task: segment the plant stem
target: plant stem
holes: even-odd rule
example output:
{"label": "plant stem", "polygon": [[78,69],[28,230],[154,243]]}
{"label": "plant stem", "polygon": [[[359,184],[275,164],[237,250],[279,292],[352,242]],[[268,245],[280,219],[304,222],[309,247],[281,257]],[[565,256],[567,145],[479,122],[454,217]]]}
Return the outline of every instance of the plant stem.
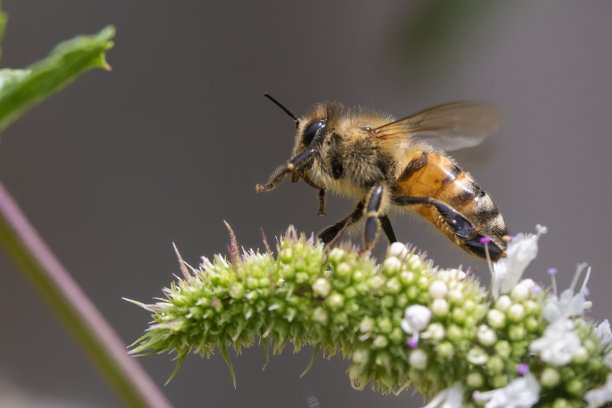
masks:
{"label": "plant stem", "polygon": [[48,247],[30,223],[0,182],[0,242],[9,255],[51,305],[87,352],[98,368],[106,377],[127,405],[133,407],[143,407],[168,408],[172,406],[152,380],[135,360],[127,354],[126,347],[115,332]]}

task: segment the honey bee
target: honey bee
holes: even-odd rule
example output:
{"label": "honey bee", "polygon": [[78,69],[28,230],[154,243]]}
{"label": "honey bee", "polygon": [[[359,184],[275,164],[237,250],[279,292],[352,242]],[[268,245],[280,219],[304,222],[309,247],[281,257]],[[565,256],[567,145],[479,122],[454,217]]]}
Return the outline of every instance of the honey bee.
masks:
{"label": "honey bee", "polygon": [[411,116],[396,120],[391,116],[359,108],[348,108],[338,103],[328,102],[317,104],[300,119],[269,95],[264,95],[294,119],[297,128],[292,156],[289,161],[272,173],[267,184],[255,186],[258,193],[274,190],[286,176],[290,175],[293,183],[301,179],[318,190],[320,216],[324,214],[326,191],[354,198],[358,202],[352,213],[320,233],[319,238],[325,245],[335,242],[347,227],[365,217],[362,252],[372,250],[381,228],[390,242],[397,241],[387,214],[409,209],[416,212],[432,223],[453,242],[471,254],[484,259],[488,256],[493,262],[506,255],[507,228],[501,213],[488,194],[445,152],[475,146],[496,129],[500,120],[499,112],[486,104],[467,102],[453,102],[429,108]]}

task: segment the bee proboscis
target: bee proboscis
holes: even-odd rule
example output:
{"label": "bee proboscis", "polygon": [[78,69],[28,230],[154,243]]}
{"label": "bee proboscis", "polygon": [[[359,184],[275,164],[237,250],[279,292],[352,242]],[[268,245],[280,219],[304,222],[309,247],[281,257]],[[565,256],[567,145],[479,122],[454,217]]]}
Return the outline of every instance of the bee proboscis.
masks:
{"label": "bee proboscis", "polygon": [[258,192],[274,190],[286,176],[290,175],[293,183],[302,180],[318,190],[320,216],[324,213],[326,191],[354,198],[358,202],[351,214],[321,232],[318,237],[326,244],[336,241],[347,227],[366,217],[362,251],[369,251],[374,245],[381,229],[391,243],[397,241],[388,214],[408,209],[415,211],[433,224],[452,241],[469,253],[484,259],[488,256],[494,261],[505,255],[508,230],[502,215],[487,193],[445,152],[475,146],[496,129],[500,120],[499,111],[486,104],[471,102],[455,102],[439,105],[398,120],[388,115],[359,108],[347,108],[338,103],[328,102],[317,104],[300,119],[269,95],[264,94],[294,119],[297,130],[291,159],[272,174],[267,184],[255,186]]}

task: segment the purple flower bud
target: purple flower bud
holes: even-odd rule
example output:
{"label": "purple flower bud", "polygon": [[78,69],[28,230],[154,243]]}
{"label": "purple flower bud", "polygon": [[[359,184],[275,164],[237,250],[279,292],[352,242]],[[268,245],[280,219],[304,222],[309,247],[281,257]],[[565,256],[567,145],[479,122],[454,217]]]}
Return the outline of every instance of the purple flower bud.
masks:
{"label": "purple flower bud", "polygon": [[517,367],[517,373],[522,376],[528,373],[529,371],[529,366],[525,363],[519,363]]}
{"label": "purple flower bud", "polygon": [[413,349],[418,347],[418,338],[414,337],[410,337],[412,338],[409,338],[407,344],[408,342],[409,347]]}
{"label": "purple flower bud", "polygon": [[490,243],[491,241],[491,239],[489,237],[485,236],[484,238],[483,236],[480,240],[481,243]]}
{"label": "purple flower bud", "polygon": [[552,268],[548,269],[547,273],[550,275],[556,275],[558,271],[557,272],[557,268]]}

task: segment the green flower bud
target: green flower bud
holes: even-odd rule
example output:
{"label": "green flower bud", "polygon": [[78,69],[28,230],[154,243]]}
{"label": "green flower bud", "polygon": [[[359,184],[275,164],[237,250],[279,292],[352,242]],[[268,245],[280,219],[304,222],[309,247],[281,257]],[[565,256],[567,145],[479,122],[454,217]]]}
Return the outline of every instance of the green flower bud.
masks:
{"label": "green flower bud", "polygon": [[357,364],[364,364],[368,362],[370,358],[370,353],[368,349],[364,348],[358,348],[353,354],[352,359],[353,357],[353,362]]}
{"label": "green flower bud", "polygon": [[378,319],[377,320],[377,325],[380,331],[385,334],[390,333],[394,326],[390,318],[386,317],[382,317]]}
{"label": "green flower bud", "polygon": [[524,302],[524,305],[526,313],[534,315],[538,315],[540,313],[541,309],[539,305],[536,301],[532,300],[528,300]]}
{"label": "green flower bud", "polygon": [[444,298],[448,292],[448,289],[446,284],[440,280],[435,280],[430,284],[429,289],[429,293],[431,297],[435,299]]}
{"label": "green flower bud", "polygon": [[386,284],[386,288],[389,292],[393,294],[397,294],[402,290],[402,286],[400,282],[397,278],[391,278]]}
{"label": "green flower bud", "polygon": [[436,343],[441,340],[445,338],[445,330],[443,325],[439,323],[431,323],[423,333],[422,337],[426,339],[430,339],[432,342]]}
{"label": "green flower bud", "polygon": [[449,359],[453,357],[454,353],[454,348],[452,344],[448,341],[443,341],[438,344],[437,344],[435,349],[439,357],[445,359]]}
{"label": "green flower bud", "polygon": [[339,278],[344,278],[350,276],[351,270],[351,266],[344,262],[341,262],[337,267],[335,273]]}
{"label": "green flower bud", "polygon": [[550,388],[554,387],[558,385],[561,379],[559,372],[555,369],[551,367],[545,367],[540,376],[540,382],[542,386]]}
{"label": "green flower bud", "polygon": [[532,316],[527,318],[524,322],[525,327],[528,331],[533,332],[539,332],[541,329],[541,322],[537,319]]}
{"label": "green flower bud", "polygon": [[526,331],[524,327],[520,325],[512,325],[511,327],[510,325],[508,332],[508,336],[510,340],[518,341],[524,339],[526,335]]}
{"label": "green flower bud", "polygon": [[476,389],[482,387],[484,383],[484,380],[482,374],[478,372],[472,372],[467,375],[466,380],[466,384],[471,388],[472,388]]}
{"label": "green flower bud", "polygon": [[337,264],[338,264],[343,260],[345,253],[345,251],[339,248],[333,248],[329,253],[329,259],[332,263]]}
{"label": "green flower bud", "polygon": [[574,352],[573,356],[572,361],[577,364],[581,364],[585,363],[588,359],[589,355],[587,349],[584,347],[580,347]]}
{"label": "green flower bud", "polygon": [[419,349],[414,349],[416,350],[411,351],[409,357],[409,362],[411,367],[421,370],[424,370],[427,366],[427,357],[426,353]]}
{"label": "green flower bud", "polygon": [[516,322],[520,321],[525,316],[525,312],[524,307],[520,304],[514,304],[508,309],[507,314],[508,317],[511,321]]}
{"label": "green flower bud", "polygon": [[439,317],[444,316],[448,313],[449,309],[449,306],[447,301],[443,299],[436,299],[432,302],[431,307],[431,309],[434,314],[434,315],[439,316]]}
{"label": "green flower bud", "polygon": [[369,332],[373,330],[375,326],[375,320],[371,317],[364,317],[364,318],[360,324],[360,330],[362,333]]}
{"label": "green flower bud", "polygon": [[505,295],[502,295],[495,303],[495,309],[502,312],[506,311],[512,304],[512,301],[509,296]]}
{"label": "green flower bud", "polygon": [[378,348],[385,348],[389,344],[388,339],[384,336],[381,335],[374,338],[373,343],[374,346]]}
{"label": "green flower bud", "polygon": [[504,362],[501,356],[493,356],[489,357],[486,363],[487,368],[489,369],[490,373],[495,374],[500,374],[503,372],[504,368]]}
{"label": "green flower bud", "polygon": [[488,356],[486,352],[481,348],[477,346],[475,346],[468,351],[467,358],[468,362],[475,365],[479,366],[483,365],[487,362],[488,358]]}
{"label": "green flower bud", "polygon": [[449,301],[453,304],[460,304],[463,300],[463,294],[460,290],[456,289],[451,289],[448,293],[448,297]]}
{"label": "green flower bud", "polygon": [[369,287],[374,290],[380,290],[385,284],[386,283],[384,278],[383,277],[379,275],[374,275],[376,276],[371,277],[369,281],[368,282]]}
{"label": "green flower bud", "polygon": [[497,310],[493,309],[488,312],[487,316],[487,320],[490,326],[496,328],[503,328],[505,325],[505,315]]}
{"label": "green flower bud", "polygon": [[450,324],[447,330],[446,334],[448,339],[455,342],[461,340],[463,337],[463,330],[458,326],[454,324]]}
{"label": "green flower bud", "polygon": [[341,308],[344,304],[344,296],[338,293],[332,293],[329,297],[327,301],[327,303],[332,310],[337,310]]}
{"label": "green flower bud", "polygon": [[568,383],[567,382],[565,388],[567,392],[575,396],[579,397],[583,395],[584,395],[585,391],[584,385],[581,379],[577,378],[573,378],[575,379],[571,379]]}
{"label": "green flower bud", "polygon": [[402,264],[400,260],[398,258],[394,257],[388,257],[383,263],[383,271],[384,269],[386,275],[391,276],[395,275],[396,274],[401,270]]}
{"label": "green flower bud", "polygon": [[556,398],[553,403],[552,406],[552,408],[572,408],[573,406],[569,401],[563,398]]}
{"label": "green flower bud", "polygon": [[331,288],[331,284],[328,279],[322,278],[318,278],[312,286],[313,292],[317,295],[323,297],[327,297],[327,296],[330,292]]}
{"label": "green flower bud", "polygon": [[497,340],[497,335],[492,329],[485,325],[479,325],[477,335],[478,340],[482,345],[486,346],[490,346],[494,345]]}
{"label": "green flower bud", "polygon": [[508,383],[508,377],[505,375],[495,375],[492,380],[492,384],[493,388],[501,388],[505,387]]}
{"label": "green flower bud", "polygon": [[327,322],[328,317],[327,313],[323,307],[318,307],[314,309],[312,317],[314,321],[320,324],[326,324]]}
{"label": "green flower bud", "polygon": [[414,272],[406,270],[405,270],[401,272],[400,277],[402,284],[407,285],[411,284],[414,280],[415,276]]}

